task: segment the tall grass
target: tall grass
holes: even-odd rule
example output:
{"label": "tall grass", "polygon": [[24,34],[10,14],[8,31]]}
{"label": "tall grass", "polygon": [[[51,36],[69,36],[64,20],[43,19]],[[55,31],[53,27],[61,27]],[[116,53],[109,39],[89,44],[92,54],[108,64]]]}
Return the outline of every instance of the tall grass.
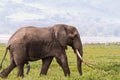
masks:
{"label": "tall grass", "polygon": [[[27,76],[25,73],[25,77],[23,78],[17,78],[17,68],[15,68],[5,80],[120,80],[120,45],[116,45],[112,44],[108,46],[102,45],[104,44],[100,44],[98,45],[85,45],[83,46],[84,52],[84,60],[89,62],[93,64],[95,68],[95,70],[92,69],[83,64],[83,76],[79,76],[79,74],[77,70],[76,57],[71,48],[69,47],[67,51],[68,61],[69,67],[71,72],[71,76],[69,77],[65,77],[61,68],[57,63],[55,59],[53,60],[51,65],[46,76],[42,75],[42,76],[39,75],[41,67],[41,60],[33,62],[30,62],[31,68],[30,72]],[[4,54],[5,48],[5,44],[0,44],[0,62],[2,59]],[[7,67],[9,64],[9,54],[7,54],[7,56],[3,64],[3,69]],[[24,68],[25,72],[26,72],[26,65]],[[1,77],[0,80],[2,79]]]}

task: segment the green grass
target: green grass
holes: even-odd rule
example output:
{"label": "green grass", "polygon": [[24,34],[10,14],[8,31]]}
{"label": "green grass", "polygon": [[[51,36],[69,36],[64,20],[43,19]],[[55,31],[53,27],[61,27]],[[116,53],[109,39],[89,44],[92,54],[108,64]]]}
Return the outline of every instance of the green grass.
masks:
{"label": "green grass", "polygon": [[[24,78],[17,78],[17,68],[14,69],[5,80],[120,80],[120,45],[116,45],[112,44],[109,46],[105,46],[104,44],[101,44],[97,45],[85,45],[83,46],[84,52],[84,60],[88,62],[92,63],[95,68],[95,70],[92,69],[83,64],[83,76],[79,76],[79,74],[77,70],[76,57],[71,48],[69,47],[67,51],[66,50],[68,58],[69,66],[71,72],[71,76],[69,77],[65,77],[61,68],[57,63],[55,59],[53,60],[51,65],[46,76],[42,75],[43,76],[39,76],[41,65],[41,61],[30,62],[31,68],[30,72],[27,76],[26,73]],[[5,49],[5,45],[4,44],[0,44],[0,61],[2,60],[4,53]],[[3,64],[3,69],[9,65],[9,54],[7,54],[7,56]],[[25,67],[25,73],[26,71],[26,65]],[[2,79],[1,77],[0,80]]]}

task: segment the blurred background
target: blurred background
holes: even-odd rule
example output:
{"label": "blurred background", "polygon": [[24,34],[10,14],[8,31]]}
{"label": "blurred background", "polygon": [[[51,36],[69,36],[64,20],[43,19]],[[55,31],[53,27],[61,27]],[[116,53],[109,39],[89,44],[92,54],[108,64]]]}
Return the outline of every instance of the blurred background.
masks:
{"label": "blurred background", "polygon": [[72,25],[76,27],[80,33],[82,40],[83,43],[100,43],[116,42],[120,42],[120,0],[58,0],[60,1],[56,0],[0,0],[0,42],[7,42],[8,39],[18,28],[31,25],[31,26],[42,27],[46,27],[51,26],[58,23],[62,23]]}

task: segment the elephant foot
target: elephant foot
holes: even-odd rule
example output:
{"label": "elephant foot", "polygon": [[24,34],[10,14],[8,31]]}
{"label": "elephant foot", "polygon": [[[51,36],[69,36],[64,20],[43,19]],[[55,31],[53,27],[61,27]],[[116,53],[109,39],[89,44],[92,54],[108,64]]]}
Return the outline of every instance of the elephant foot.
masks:
{"label": "elephant foot", "polygon": [[24,75],[17,75],[17,77],[25,78],[24,77]]}
{"label": "elephant foot", "polygon": [[82,76],[82,72],[79,72],[80,76]]}
{"label": "elephant foot", "polygon": [[7,78],[7,75],[6,75],[2,73],[0,73],[0,77],[3,78]]}
{"label": "elephant foot", "polygon": [[70,73],[68,74],[64,74],[65,77],[70,77]]}
{"label": "elephant foot", "polygon": [[40,76],[48,74],[46,73],[40,73]]}

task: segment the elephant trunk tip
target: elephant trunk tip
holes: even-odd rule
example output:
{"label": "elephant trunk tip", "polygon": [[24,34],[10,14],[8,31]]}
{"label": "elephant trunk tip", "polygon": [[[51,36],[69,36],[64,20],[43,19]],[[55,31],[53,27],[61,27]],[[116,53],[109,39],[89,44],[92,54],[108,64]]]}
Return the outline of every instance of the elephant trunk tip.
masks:
{"label": "elephant trunk tip", "polygon": [[95,69],[93,65],[91,63],[85,62],[77,49],[76,48],[76,52],[78,56],[83,63],[89,67],[93,69]]}

